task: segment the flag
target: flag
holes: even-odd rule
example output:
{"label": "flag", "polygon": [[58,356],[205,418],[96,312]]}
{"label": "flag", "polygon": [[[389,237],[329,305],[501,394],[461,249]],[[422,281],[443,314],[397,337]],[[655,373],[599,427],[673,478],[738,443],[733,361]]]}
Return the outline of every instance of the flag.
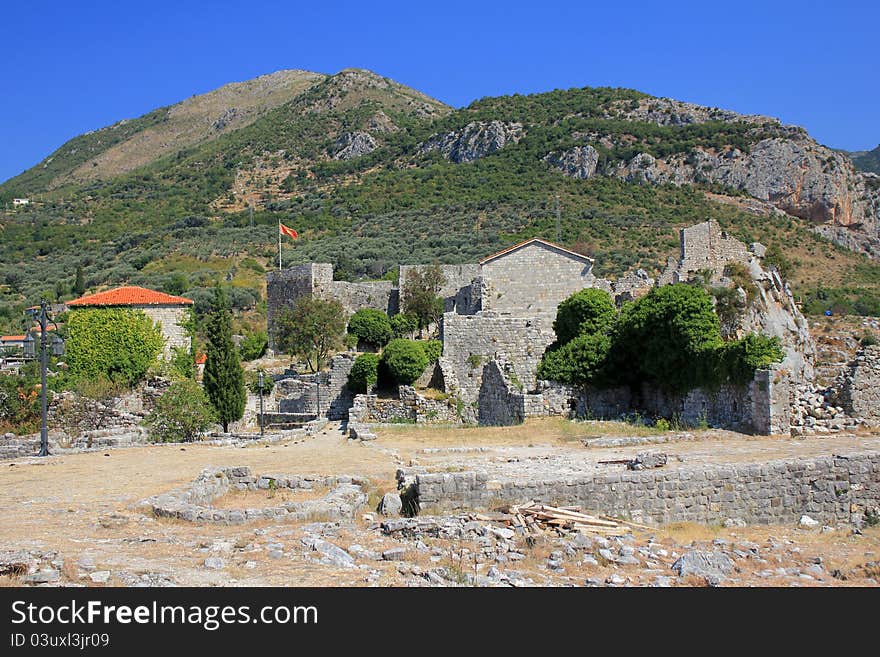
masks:
{"label": "flag", "polygon": [[299,237],[297,231],[284,225],[284,224],[279,223],[280,234],[288,236],[295,240]]}

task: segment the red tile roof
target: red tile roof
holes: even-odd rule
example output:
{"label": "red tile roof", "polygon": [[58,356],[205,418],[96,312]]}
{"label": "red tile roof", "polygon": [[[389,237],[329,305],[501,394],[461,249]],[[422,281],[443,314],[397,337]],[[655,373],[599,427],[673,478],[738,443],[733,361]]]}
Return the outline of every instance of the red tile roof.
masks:
{"label": "red tile roof", "polygon": [[27,337],[24,335],[8,335],[4,336],[0,336],[0,341],[24,341]]}
{"label": "red tile roof", "polygon": [[90,295],[68,302],[68,306],[118,306],[151,305],[193,305],[193,300],[182,297],[175,296],[136,286],[124,286]]}
{"label": "red tile roof", "polygon": [[204,353],[198,353],[195,359],[195,363],[199,365],[204,364],[206,363],[207,359],[207,355]]}

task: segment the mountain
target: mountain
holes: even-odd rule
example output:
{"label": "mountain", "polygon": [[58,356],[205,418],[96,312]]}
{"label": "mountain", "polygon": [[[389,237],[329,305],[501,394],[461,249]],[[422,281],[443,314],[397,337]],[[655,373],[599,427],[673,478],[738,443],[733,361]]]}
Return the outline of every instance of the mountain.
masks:
{"label": "mountain", "polygon": [[880,144],[876,148],[870,151],[861,151],[849,152],[848,154],[854,165],[858,171],[871,173],[880,174]]}
{"label": "mountain", "polygon": [[[880,314],[880,266],[869,257],[879,255],[877,178],[856,171],[847,156],[818,145],[804,130],[765,116],[752,116],[660,98],[627,89],[585,88],[481,99],[456,110],[415,90],[366,70],[348,69],[331,76],[290,70],[232,85],[71,140],[38,165],[0,186],[0,301],[0,325],[12,327],[20,309],[41,296],[68,296],[77,266],[83,267],[89,288],[126,283],[145,285],[202,300],[216,281],[228,281],[240,308],[260,307],[264,269],[277,261],[277,221],[298,229],[300,240],[284,243],[284,262],[334,262],[339,278],[394,277],[396,265],[423,262],[470,262],[527,237],[545,237],[592,255],[599,275],[615,277],[634,267],[657,273],[678,247],[678,228],[712,218],[744,242],[763,241],[773,262],[784,269],[807,310],[833,306],[853,312]],[[32,198],[30,205],[12,206],[12,198]]]}

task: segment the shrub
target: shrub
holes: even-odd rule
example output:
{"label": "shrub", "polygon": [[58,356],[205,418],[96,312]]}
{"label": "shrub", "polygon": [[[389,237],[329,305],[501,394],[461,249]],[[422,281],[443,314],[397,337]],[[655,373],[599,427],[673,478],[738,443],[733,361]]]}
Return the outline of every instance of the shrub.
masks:
{"label": "shrub", "polygon": [[19,433],[29,433],[37,430],[40,424],[40,395],[37,377],[23,373],[18,375],[12,374],[0,374],[0,427]]}
{"label": "shrub", "polygon": [[606,333],[613,323],[617,314],[617,310],[611,297],[606,291],[596,288],[586,288],[570,296],[559,304],[553,327],[556,333],[558,346],[562,346],[582,334]]}
{"label": "shrub", "polygon": [[713,382],[729,382],[741,384],[747,383],[754,375],[756,370],[784,360],[784,352],[778,337],[752,333],[738,340],[726,343],[717,350],[716,358],[718,363],[716,374]]}
{"label": "shrub", "polygon": [[160,442],[193,441],[202,433],[210,428],[216,419],[215,411],[200,385],[190,379],[172,384],[169,388],[157,401],[154,408],[145,420],[154,438]]}
{"label": "shrub", "polygon": [[393,332],[391,322],[385,312],[371,308],[362,308],[355,312],[349,320],[348,327],[348,332],[364,342],[377,348],[384,346],[392,339]]}
{"label": "shrub", "polygon": [[719,320],[714,311],[710,295],[701,287],[681,283],[653,289],[645,296],[624,306],[613,333],[609,369],[617,383],[635,384],[645,380],[674,391],[682,391],[711,382],[714,363],[714,350],[722,345]]}
{"label": "shrub", "polygon": [[428,340],[420,343],[428,359],[429,364],[433,364],[438,361],[442,354],[442,341],[438,340]]}
{"label": "shrub", "polygon": [[369,392],[372,387],[376,385],[378,379],[379,355],[372,353],[365,353],[357,357],[350,371],[348,379],[348,386],[352,391],[364,393]]}
{"label": "shrub", "polygon": [[164,341],[159,329],[148,316],[141,311],[124,308],[84,308],[71,312],[67,324],[69,336],[66,342],[66,358],[72,378],[105,378],[122,385],[131,386],[143,379],[149,369],[156,361],[162,349]]}
{"label": "shrub", "polygon": [[394,339],[386,346],[381,359],[389,374],[400,385],[410,385],[424,372],[429,363],[428,357],[420,344],[415,341],[403,339]]}
{"label": "shrub", "polygon": [[260,358],[266,354],[268,344],[266,331],[256,331],[245,336],[241,342],[239,348],[242,361],[250,361]]}
{"label": "shrub", "polygon": [[418,328],[418,320],[415,316],[405,313],[399,313],[390,318],[390,322],[394,338],[411,338],[413,334]]}
{"label": "shrub", "polygon": [[555,350],[548,350],[544,355],[538,369],[538,378],[579,386],[603,382],[607,358],[611,345],[611,339],[602,333],[580,335]]}
{"label": "shrub", "polygon": [[[260,392],[259,379],[259,370],[246,372],[245,377],[246,386],[249,391],[258,396]],[[265,395],[271,392],[275,386],[275,382],[273,378],[264,372],[262,393]]]}

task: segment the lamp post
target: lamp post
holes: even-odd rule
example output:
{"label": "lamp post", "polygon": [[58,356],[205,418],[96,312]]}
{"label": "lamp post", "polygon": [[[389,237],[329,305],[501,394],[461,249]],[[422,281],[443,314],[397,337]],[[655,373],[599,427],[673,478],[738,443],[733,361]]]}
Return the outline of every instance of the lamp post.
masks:
{"label": "lamp post", "polygon": [[260,430],[260,436],[263,437],[264,435],[264,410],[263,397],[264,375],[263,371],[259,369],[258,374],[259,400],[260,406],[260,418],[259,422]]}
{"label": "lamp post", "polygon": [[[41,380],[41,436],[39,456],[50,456],[48,445],[48,428],[47,424],[48,414],[47,383],[48,355],[48,346],[47,326],[50,321],[48,316],[46,299],[41,299],[39,310],[40,340]],[[57,334],[52,340],[52,351],[55,356],[61,356],[64,352],[64,342]]]}

